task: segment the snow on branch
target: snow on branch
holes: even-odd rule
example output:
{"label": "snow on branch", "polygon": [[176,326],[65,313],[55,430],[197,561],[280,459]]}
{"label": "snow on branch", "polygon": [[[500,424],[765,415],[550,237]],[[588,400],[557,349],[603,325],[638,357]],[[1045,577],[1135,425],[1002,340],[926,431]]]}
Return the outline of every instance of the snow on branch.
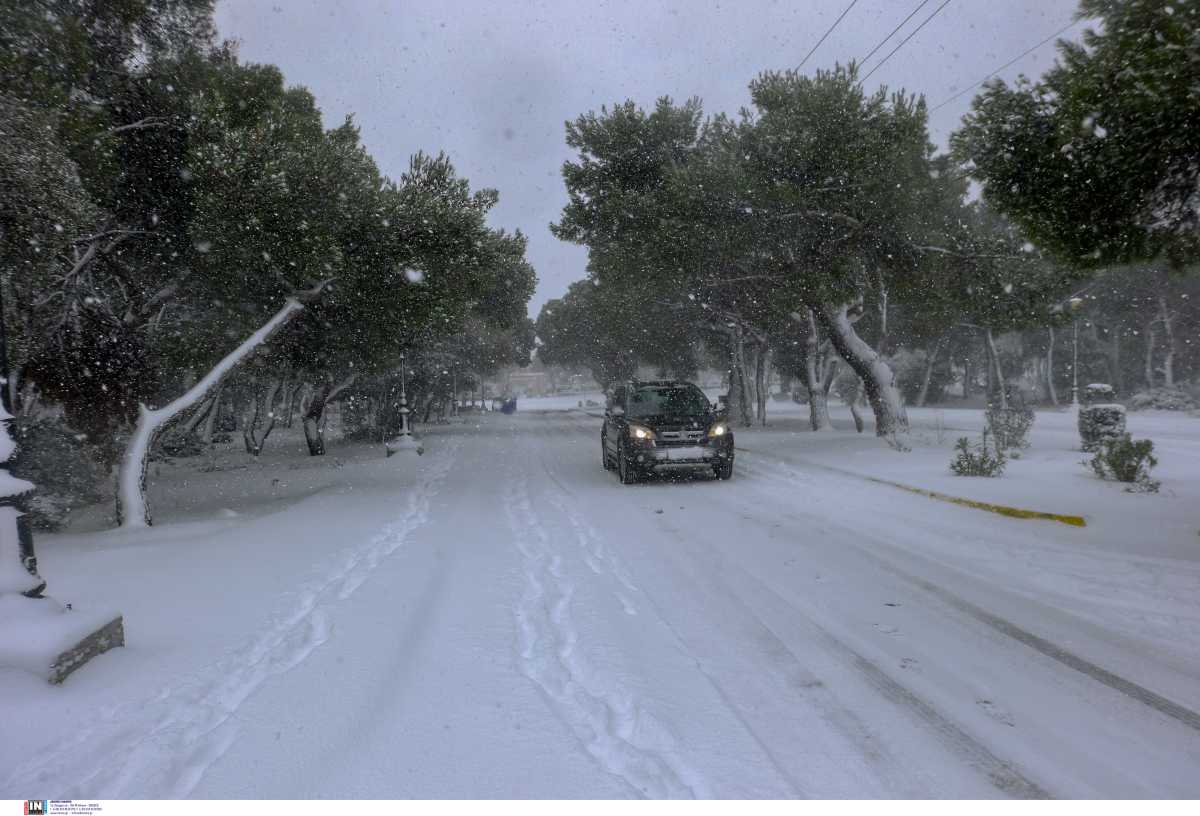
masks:
{"label": "snow on branch", "polygon": [[220,361],[198,382],[175,400],[160,408],[150,409],[144,404],[140,405],[137,426],[123,457],[118,482],[118,515],[121,528],[149,527],[151,522],[145,495],[145,477],[150,448],[155,437],[177,417],[207,397],[239,363],[245,359],[258,347],[266,343],[305,307],[300,299],[310,300],[320,295],[329,281],[324,281],[311,288],[288,298],[280,309],[263,325]]}
{"label": "snow on branch", "polygon": [[116,134],[136,130],[155,128],[167,128],[179,130],[186,130],[181,126],[170,122],[166,117],[154,116],[150,116],[131,123],[114,127],[104,131],[104,135]]}

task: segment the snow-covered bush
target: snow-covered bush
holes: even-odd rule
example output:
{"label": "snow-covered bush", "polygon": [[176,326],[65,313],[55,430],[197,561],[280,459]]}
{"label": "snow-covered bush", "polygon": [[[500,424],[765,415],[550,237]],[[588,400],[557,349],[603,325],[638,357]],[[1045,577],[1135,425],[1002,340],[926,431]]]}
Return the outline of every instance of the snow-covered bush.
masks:
{"label": "snow-covered bush", "polygon": [[1112,404],[1116,398],[1116,393],[1114,387],[1108,384],[1094,383],[1086,386],[1084,390],[1083,399],[1083,404],[1088,406],[1102,404]]}
{"label": "snow-covered bush", "polygon": [[1153,455],[1153,442],[1149,440],[1132,440],[1130,434],[1126,433],[1114,439],[1107,439],[1102,442],[1097,452],[1089,464],[1098,477],[1104,479],[1111,479],[1131,485],[1129,492],[1157,492],[1160,482],[1150,479],[1150,471],[1157,464],[1157,460]]}
{"label": "snow-covered bush", "polygon": [[996,447],[1001,450],[1023,449],[1029,446],[1028,435],[1036,417],[1034,411],[1026,405],[1004,408],[992,406],[986,410],[987,425],[995,439]]}
{"label": "snow-covered bush", "polygon": [[1129,406],[1133,410],[1142,410],[1151,409],[1177,411],[1189,411],[1200,407],[1194,397],[1182,388],[1157,387],[1135,394],[1130,400]]}
{"label": "snow-covered bush", "polygon": [[1118,438],[1125,433],[1126,421],[1125,408],[1118,403],[1089,405],[1080,409],[1078,423],[1082,449],[1089,452],[1099,450],[1101,443],[1105,440]]}
{"label": "snow-covered bush", "polygon": [[989,449],[988,439],[989,433],[985,428],[981,444],[974,446],[967,437],[960,437],[955,446],[957,454],[950,464],[951,471],[956,475],[994,477],[1002,474],[1007,463],[1004,451],[994,445]]}
{"label": "snow-covered bush", "polygon": [[103,491],[109,483],[109,475],[99,460],[97,451],[81,434],[77,434],[58,419],[35,419],[19,418],[12,421],[10,431],[18,447],[11,466],[13,475],[33,482],[38,488],[22,500],[22,509],[29,514],[30,523],[40,529],[53,530],[63,525],[73,510],[105,499]]}

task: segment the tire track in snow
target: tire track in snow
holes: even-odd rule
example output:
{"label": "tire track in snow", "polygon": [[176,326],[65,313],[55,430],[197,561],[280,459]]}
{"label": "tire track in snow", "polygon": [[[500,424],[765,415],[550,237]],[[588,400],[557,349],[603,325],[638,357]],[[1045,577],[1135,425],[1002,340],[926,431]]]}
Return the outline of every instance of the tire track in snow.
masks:
{"label": "tire track in snow", "polygon": [[[713,582],[722,589],[719,593],[741,609],[767,637],[774,659],[784,659],[798,666],[803,665],[798,654],[778,634],[760,608],[767,604],[778,604],[789,612],[783,616],[793,631],[802,629],[824,647],[824,652],[859,673],[880,695],[911,713],[968,764],[982,773],[997,790],[1011,797],[1043,799],[1053,798],[1051,794],[1024,774],[1016,765],[998,756],[926,700],[896,680],[887,672],[821,623],[806,609],[785,597],[758,576],[735,561],[724,557],[710,546],[705,547],[723,568],[711,572]],[[841,726],[856,722],[858,718],[851,712],[846,712],[850,717],[841,716]],[[682,535],[682,531],[675,529],[675,535]],[[831,715],[838,708],[830,708]]]}
{"label": "tire track in snow", "polygon": [[[583,553],[583,558],[588,567],[597,575],[611,574],[626,592],[616,591],[615,595],[621,603],[626,613],[632,616],[637,614],[637,610],[629,596],[639,592],[625,564],[610,551],[603,538],[590,523],[585,520],[559,495],[548,494],[548,500],[567,520],[571,527],[578,545]],[[567,489],[547,467],[546,471],[550,478],[566,493],[570,493]]]}
{"label": "tire track in snow", "polygon": [[151,699],[111,708],[68,744],[30,758],[5,779],[3,789],[12,790],[52,786],[62,798],[185,798],[238,738],[238,710],[267,680],[296,668],[330,637],[329,610],[350,597],[380,564],[408,541],[412,533],[427,522],[430,507],[454,461],[453,448],[435,457],[420,482],[410,491],[402,513],[366,542],[352,548],[338,567],[298,589],[291,607],[200,676],[164,688]]}
{"label": "tire track in snow", "polygon": [[674,752],[674,738],[663,724],[642,708],[631,695],[618,689],[603,688],[601,679],[576,649],[579,637],[570,612],[574,588],[550,534],[531,503],[525,474],[512,472],[506,492],[506,511],[516,544],[522,556],[526,586],[515,612],[519,640],[518,655],[521,671],[541,688],[556,710],[591,755],[610,773],[624,780],[638,796],[650,798],[709,798],[706,783]]}
{"label": "tire track in snow", "polygon": [[[896,576],[936,597],[951,607],[990,627],[997,632],[1115,691],[1120,693],[1193,730],[1200,730],[1200,712],[1172,700],[1113,672],[972,603],[952,592],[931,582],[911,574],[872,551],[850,542],[858,552],[879,564]],[[796,472],[786,465],[778,464],[775,468],[777,475],[762,475],[776,487],[787,488],[789,475]],[[889,543],[881,540],[876,534],[855,530],[856,535],[865,535],[878,544],[891,547]],[[845,525],[833,523],[846,531]]]}

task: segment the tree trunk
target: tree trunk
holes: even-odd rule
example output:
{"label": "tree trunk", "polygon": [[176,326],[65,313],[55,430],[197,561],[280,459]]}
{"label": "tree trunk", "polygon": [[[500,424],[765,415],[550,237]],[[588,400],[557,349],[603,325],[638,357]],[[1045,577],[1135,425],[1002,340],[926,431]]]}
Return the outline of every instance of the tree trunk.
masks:
{"label": "tree trunk", "polygon": [[827,399],[819,392],[816,356],[817,357],[815,336],[811,336],[806,342],[809,351],[805,354],[804,364],[802,370],[802,377],[807,394],[810,411],[810,426],[813,431],[832,430],[832,425],[829,417]]}
{"label": "tree trunk", "polygon": [[727,399],[731,421],[738,421],[747,428],[753,424],[747,394],[744,335],[740,326],[734,326],[729,330],[730,342],[730,361],[731,367],[729,391]]}
{"label": "tree trunk", "polygon": [[203,469],[209,473],[215,469],[215,443],[213,439],[216,423],[219,418],[221,406],[221,399],[225,383],[221,383],[217,388],[213,398],[213,405],[207,416],[202,433],[205,448],[206,464]]}
{"label": "tree trunk", "polygon": [[283,426],[289,428],[293,427],[294,419],[296,413],[299,400],[304,383],[296,381],[286,393],[285,398],[285,408],[283,412]]}
{"label": "tree trunk", "polygon": [[248,421],[243,424],[243,436],[247,452],[256,457],[260,455],[267,439],[275,426],[278,414],[275,403],[283,384],[281,379],[274,377],[261,395],[256,393],[252,395],[252,411],[247,412]]}
{"label": "tree trunk", "polygon": [[743,368],[741,380],[743,387],[743,393],[742,398],[745,406],[744,415],[748,426],[753,425],[756,418],[757,394],[757,368],[761,349],[756,342],[743,343]]}
{"label": "tree trunk", "polygon": [[766,425],[769,390],[770,368],[772,356],[770,346],[764,343],[757,356],[757,362],[755,384],[757,403],[756,419],[762,426]]}
{"label": "tree trunk", "polygon": [[186,410],[204,399],[221,384],[229,372],[259,346],[265,343],[299,313],[304,307],[297,299],[289,298],[277,313],[261,327],[225,357],[199,381],[178,398],[165,406],[152,410],[141,404],[134,433],[127,446],[119,471],[116,510],[119,525],[124,528],[148,527],[153,523],[145,493],[146,477],[149,455],[153,441]]}
{"label": "tree trunk", "polygon": [[1113,384],[1116,388],[1117,393],[1124,393],[1124,385],[1125,387],[1124,375],[1121,363],[1121,339],[1123,332],[1123,327],[1118,326],[1116,330],[1112,331],[1111,356],[1111,364],[1115,375]]}
{"label": "tree trunk", "polygon": [[932,375],[942,348],[948,337],[948,333],[943,333],[936,342],[927,360],[923,375],[921,387],[916,402],[917,407],[924,407],[927,400],[929,387],[931,383]]}
{"label": "tree trunk", "polygon": [[1156,340],[1155,320],[1148,325],[1146,332],[1145,373],[1147,388],[1152,390],[1155,386],[1155,380],[1153,362],[1153,357],[1154,347]]}
{"label": "tree trunk", "polygon": [[879,354],[884,354],[889,331],[888,320],[888,308],[889,300],[887,288],[884,282],[882,270],[880,270],[878,276],[879,289],[877,303],[877,307],[879,319],[879,333],[876,345]]}
{"label": "tree trunk", "polygon": [[1054,381],[1054,372],[1053,363],[1055,340],[1055,332],[1053,326],[1048,327],[1048,343],[1047,352],[1045,358],[1045,378],[1048,396],[1051,402],[1055,407],[1059,407],[1059,402]]}
{"label": "tree trunk", "polygon": [[1165,296],[1160,294],[1158,298],[1159,310],[1159,321],[1163,328],[1164,337],[1166,346],[1163,363],[1163,383],[1165,387],[1171,388],[1175,386],[1173,364],[1175,354],[1173,326],[1174,316],[1170,313]]}
{"label": "tree trunk", "polygon": [[339,384],[334,384],[331,379],[319,387],[314,387],[302,420],[309,456],[325,455],[325,445],[323,437],[323,420],[326,407],[331,401],[354,382],[358,374],[352,374]]}
{"label": "tree trunk", "polygon": [[[828,393],[833,381],[832,375],[836,370],[836,363],[828,364],[822,359],[821,346],[818,327],[813,311],[809,309],[807,315],[807,331],[805,339],[803,366],[800,373],[807,392],[810,411],[810,425],[813,432],[829,431],[833,430],[828,408]],[[793,320],[804,325],[799,315],[793,314]]]}
{"label": "tree trunk", "polygon": [[989,361],[994,377],[989,376],[989,381],[994,380],[993,389],[989,389],[989,405],[993,391],[998,394],[999,406],[1003,409],[1007,409],[1008,405],[1005,382],[1001,367],[998,351],[996,347],[992,331],[989,327],[985,332],[985,336]]}
{"label": "tree trunk", "polygon": [[828,403],[828,393],[819,387],[809,390],[810,424],[813,432],[828,432],[834,430],[829,414]]}
{"label": "tree trunk", "polygon": [[880,355],[855,332],[849,313],[850,304],[822,304],[815,308],[817,319],[828,334],[837,353],[863,381],[866,394],[875,415],[877,436],[884,436],[909,430],[908,420],[900,393],[896,386],[894,373]]}
{"label": "tree trunk", "polygon": [[217,406],[216,397],[203,401],[200,406],[186,421],[181,427],[180,432],[182,436],[190,435],[200,423],[210,416]]}
{"label": "tree trunk", "polygon": [[861,413],[859,409],[859,404],[863,383],[859,380],[851,399],[847,403],[852,415],[857,433],[863,433],[865,424]]}

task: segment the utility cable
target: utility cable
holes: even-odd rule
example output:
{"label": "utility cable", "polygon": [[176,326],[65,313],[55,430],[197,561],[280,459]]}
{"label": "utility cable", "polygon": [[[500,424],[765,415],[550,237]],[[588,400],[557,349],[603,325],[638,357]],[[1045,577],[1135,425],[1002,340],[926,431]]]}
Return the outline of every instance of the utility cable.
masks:
{"label": "utility cable", "polygon": [[903,21],[898,25],[884,38],[877,44],[871,50],[867,55],[860,60],[858,64],[862,66],[889,40],[922,8],[931,0],[921,0],[921,2],[905,17]]}
{"label": "utility cable", "polygon": [[840,23],[847,14],[856,4],[859,0],[851,0],[850,4],[848,5],[825,33],[812,48],[797,67],[795,71],[799,70]]}
{"label": "utility cable", "polygon": [[872,68],[870,72],[860,80],[860,84],[865,82],[871,75],[883,65],[924,27],[947,5],[949,4],[950,0],[944,0],[944,2],[907,36],[886,56]]}
{"label": "utility cable", "polygon": [[1021,54],[988,74],[980,80],[962,90],[930,109],[930,114],[957,99],[964,94],[982,84],[997,74],[1011,66],[1044,45],[1051,40],[1056,38],[1081,21],[1076,20],[1069,23],[1051,35],[1025,51]]}

